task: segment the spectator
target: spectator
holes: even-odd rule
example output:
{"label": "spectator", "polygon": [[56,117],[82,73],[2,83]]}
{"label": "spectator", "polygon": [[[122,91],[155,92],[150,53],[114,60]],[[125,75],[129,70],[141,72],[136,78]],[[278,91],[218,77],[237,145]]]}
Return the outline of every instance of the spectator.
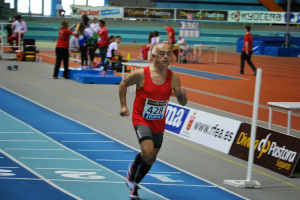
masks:
{"label": "spectator", "polygon": [[[16,19],[12,24],[12,28],[14,31],[12,35],[8,38],[8,41],[11,46],[13,46],[13,41],[16,40],[16,46],[20,45],[19,44],[19,35],[20,37],[20,42],[21,42],[24,36],[24,35],[27,31],[27,27],[26,22],[22,19],[20,15],[18,15],[14,18]],[[17,48],[12,48],[12,50],[15,50],[19,48]]]}
{"label": "spectator", "polygon": [[12,23],[16,21],[15,17],[11,17],[8,21],[8,23],[11,23],[6,25],[7,35],[8,33],[7,38],[7,42],[9,43],[8,39],[13,33]]}
{"label": "spectator", "polygon": [[159,35],[158,31],[154,31],[153,33],[153,37],[151,39],[151,46],[150,50],[152,50],[154,47],[155,46],[162,41],[161,40],[161,39]]}
{"label": "spectator", "polygon": [[122,61],[122,55],[120,51],[119,53],[119,43],[120,43],[122,38],[120,37],[122,36],[117,36],[114,42],[110,43],[107,51],[107,59],[113,60],[116,61]]}
{"label": "spectator", "polygon": [[106,23],[104,19],[100,19],[99,21],[99,25],[101,29],[100,30],[98,33],[98,34],[100,38],[100,42],[99,40],[98,45],[99,47],[101,60],[103,64],[104,68],[104,69],[101,73],[101,75],[108,75],[107,70],[107,62],[106,64],[105,59],[109,43],[108,35],[108,31],[106,27]]}
{"label": "spectator", "polygon": [[97,34],[100,30],[100,28],[99,23],[98,23],[96,18],[94,16],[92,19],[92,24],[91,22],[90,28],[92,28]]}
{"label": "spectator", "polygon": [[148,41],[148,45],[143,46],[140,52],[140,59],[147,60],[148,56],[148,51],[150,50],[151,44],[151,40],[153,36],[153,32],[149,32]]}
{"label": "spectator", "polygon": [[[75,33],[70,30],[76,26],[76,24],[69,28],[69,23],[66,19],[61,22],[61,26],[59,30],[58,39],[55,51],[56,51],[56,61],[54,71],[53,78],[56,79],[58,78],[58,74],[61,63],[62,59],[63,60],[64,66],[64,71],[63,75],[65,79],[68,79],[69,77],[69,71],[68,67],[69,59],[69,36]],[[79,27],[79,23],[76,28],[77,30]]]}
{"label": "spectator", "polygon": [[64,11],[62,4],[61,6],[61,2],[60,0],[56,6],[56,8],[57,12],[58,10],[59,16],[63,16],[64,18],[65,14],[65,9]]}
{"label": "spectator", "polygon": [[74,52],[78,52],[80,51],[79,46],[79,42],[78,35],[74,35],[70,38],[69,45],[69,51]]}
{"label": "spectator", "polygon": [[186,50],[186,42],[184,38],[183,38],[179,35],[177,35],[178,41],[175,43],[180,45],[179,50],[177,49],[173,51],[175,56],[176,56],[177,61],[178,59],[179,53],[181,53],[181,54],[185,52]]}
{"label": "spectator", "polygon": [[115,36],[110,36],[109,39],[109,44],[116,41],[114,40],[116,39]]}
{"label": "spectator", "polygon": [[85,25],[87,27],[89,27],[89,23],[88,25],[89,19],[87,15],[82,15],[81,18],[81,23]]}
{"label": "spectator", "polygon": [[[170,49],[172,54],[170,55],[173,55],[173,46],[175,43],[175,33],[174,29],[170,26],[169,25],[165,25],[164,28],[166,29],[168,37],[167,36],[166,43],[168,43],[170,45]],[[171,60],[172,62],[172,57]]]}
{"label": "spectator", "polygon": [[87,44],[87,37],[85,33],[85,25],[81,23],[79,26],[78,35],[79,45],[81,56],[81,65],[82,67],[86,67],[88,65],[87,48],[88,47]]}

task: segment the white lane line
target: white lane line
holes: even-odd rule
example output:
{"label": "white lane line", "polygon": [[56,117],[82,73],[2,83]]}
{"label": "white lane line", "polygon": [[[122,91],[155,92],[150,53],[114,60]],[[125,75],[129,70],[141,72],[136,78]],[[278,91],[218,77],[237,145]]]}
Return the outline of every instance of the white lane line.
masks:
{"label": "white lane line", "polygon": [[19,157],[19,159],[27,159],[31,160],[29,159],[34,160],[83,160],[79,158],[78,159],[76,158],[44,158],[30,157]]}
{"label": "white lane line", "polygon": [[[79,182],[96,183],[101,183],[118,184],[124,184],[124,181],[120,182],[121,181],[106,181],[88,180],[77,180],[57,179],[46,179],[44,180],[53,181],[70,182]],[[180,184],[173,184],[155,183],[143,183],[139,185],[155,185],[172,186],[190,187],[202,187],[211,188],[215,188],[218,186],[212,185],[198,185]],[[40,181],[44,181],[43,179],[33,178],[20,178],[4,177],[0,177],[0,179],[4,179],[19,180],[27,180]]]}
{"label": "white lane line", "polygon": [[0,142],[48,142],[48,140],[0,140]]}
{"label": "white lane line", "polygon": [[34,149],[20,148],[5,148],[5,150],[20,150],[24,151],[22,150],[28,151],[26,150],[31,151],[36,151],[34,150],[43,151],[61,151],[65,149]]}
{"label": "white lane line", "polygon": [[73,134],[84,135],[97,134],[99,133],[75,133],[61,132],[46,132],[46,134]]}
{"label": "white lane line", "polygon": [[4,133],[13,134],[32,134],[36,132],[0,132],[0,134],[6,134]]}
{"label": "white lane line", "polygon": [[77,151],[88,151],[103,152],[133,152],[133,150],[89,150],[81,149],[77,149]]}
{"label": "white lane line", "polygon": [[120,162],[118,161],[123,162],[123,161],[130,162],[134,160],[119,160],[105,159],[95,159],[98,161],[107,161],[118,162]]}
{"label": "white lane line", "polygon": [[76,171],[74,170],[79,171],[104,171],[100,169],[77,169],[63,168],[36,168],[34,169],[41,170],[69,170]]}
{"label": "white lane line", "polygon": [[[163,172],[155,171],[151,171],[151,173],[153,173],[160,174],[158,173],[167,174],[182,174],[182,172]],[[128,170],[118,170],[116,171],[123,172],[128,172]]]}
{"label": "white lane line", "polygon": [[157,185],[172,186],[179,186],[194,187],[208,187],[215,188],[219,186],[214,185],[196,185],[180,184],[172,184],[156,183],[143,183],[140,185]]}
{"label": "white lane line", "polygon": [[8,167],[0,166],[0,168],[7,168],[16,169],[20,167]]}
{"label": "white lane line", "polygon": [[113,141],[60,141],[63,143],[74,143],[72,142],[77,143],[77,142],[80,143],[90,143],[88,142],[93,143],[107,143],[105,142],[110,143],[115,142]]}
{"label": "white lane line", "polygon": [[[64,189],[60,187],[54,183],[48,180],[43,176],[39,174],[30,168],[26,165],[21,162],[10,155],[6,153],[6,152],[0,149],[0,152],[19,165],[29,171],[36,176],[46,182],[50,185],[54,187],[68,195],[76,199],[77,200],[82,200],[82,199],[71,193]],[[16,117],[15,119],[17,120]]]}
{"label": "white lane line", "polygon": [[0,157],[0,159],[3,159],[5,157]]}

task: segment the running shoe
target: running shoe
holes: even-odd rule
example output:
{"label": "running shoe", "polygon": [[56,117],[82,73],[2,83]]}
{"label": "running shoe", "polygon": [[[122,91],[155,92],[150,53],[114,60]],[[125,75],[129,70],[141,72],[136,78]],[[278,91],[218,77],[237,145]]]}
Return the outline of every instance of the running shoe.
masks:
{"label": "running shoe", "polygon": [[136,184],[132,179],[131,177],[133,177],[133,172],[132,167],[133,163],[132,161],[129,165],[128,170],[126,177],[126,184],[129,190],[132,191],[134,190],[137,185]]}
{"label": "running shoe", "polygon": [[141,189],[136,185],[134,189],[135,190],[130,191],[130,195],[129,196],[131,200],[139,200],[140,199],[138,193],[138,189]]}

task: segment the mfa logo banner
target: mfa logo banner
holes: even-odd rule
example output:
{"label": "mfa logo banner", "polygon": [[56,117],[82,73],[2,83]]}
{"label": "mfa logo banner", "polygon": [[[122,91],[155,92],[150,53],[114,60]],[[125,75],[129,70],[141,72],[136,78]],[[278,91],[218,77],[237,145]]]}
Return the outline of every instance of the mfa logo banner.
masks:
{"label": "mfa logo banner", "polygon": [[197,143],[228,154],[232,144],[234,140],[240,126],[241,122],[209,113],[186,107],[182,107],[173,103],[169,103],[166,114],[166,130],[178,136]]}
{"label": "mfa logo banner", "polygon": [[172,132],[179,134],[184,123],[188,114],[189,114],[189,109],[179,106],[175,104],[169,103],[167,108],[166,115],[166,124],[165,129]]}
{"label": "mfa logo banner", "polygon": [[285,23],[284,13],[282,12],[269,12],[251,11],[228,11],[228,22],[239,22],[258,23],[275,23],[280,24]]}
{"label": "mfa logo banner", "polygon": [[184,138],[222,152],[228,154],[232,144],[234,140],[240,126],[241,122],[209,113],[193,109],[190,109],[189,115],[188,115],[179,135]]}

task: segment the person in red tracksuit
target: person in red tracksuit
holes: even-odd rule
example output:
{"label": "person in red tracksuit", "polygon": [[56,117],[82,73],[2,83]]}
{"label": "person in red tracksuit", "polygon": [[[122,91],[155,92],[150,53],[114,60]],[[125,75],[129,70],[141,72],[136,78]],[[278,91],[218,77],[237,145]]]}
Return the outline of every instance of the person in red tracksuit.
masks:
{"label": "person in red tracksuit", "polygon": [[59,27],[58,39],[55,51],[56,51],[56,62],[55,64],[53,77],[54,79],[58,79],[58,75],[60,66],[62,61],[63,61],[64,65],[64,71],[63,75],[65,79],[68,79],[69,77],[69,71],[68,67],[69,59],[69,36],[76,33],[70,30],[76,26],[77,26],[75,31],[78,31],[79,27],[79,24],[75,24],[69,28],[69,22],[66,20],[62,20],[61,25],[60,29]]}
{"label": "person in red tracksuit", "polygon": [[[166,44],[167,42],[170,46],[170,49],[172,53],[173,56],[173,47],[176,42],[175,36],[175,32],[173,28],[171,26],[167,25],[165,25],[164,28],[165,28],[167,32],[167,36],[168,36],[166,40]],[[172,57],[171,60],[172,62]]]}
{"label": "person in red tracksuit", "polygon": [[130,111],[129,110],[126,103],[126,97],[127,87],[136,84],[137,86],[135,101],[134,102],[132,118],[133,125],[141,147],[141,153],[138,154],[133,162],[129,164],[129,169],[126,178],[126,184],[130,191],[130,199],[139,199],[138,190],[139,189],[138,185],[144,177],[149,171],[152,165],[155,161],[158,153],[162,145],[165,123],[166,111],[168,102],[173,89],[179,103],[184,106],[187,102],[186,91],[181,86],[180,80],[177,75],[168,68],[171,56],[171,51],[169,45],[160,43],[155,46],[152,51],[152,57],[154,61],[154,64],[144,68],[135,71],[131,73],[120,83],[119,90],[119,94],[121,105],[120,116],[129,116]]}
{"label": "person in red tracksuit", "polygon": [[244,37],[244,44],[241,55],[241,68],[239,73],[237,74],[242,75],[244,74],[244,67],[245,59],[251,68],[252,68],[254,77],[256,74],[256,69],[254,65],[251,60],[252,50],[253,40],[253,36],[250,32],[251,28],[250,26],[246,26],[245,29],[245,33],[246,33]]}
{"label": "person in red tracksuit", "polygon": [[109,43],[108,32],[107,28],[106,27],[106,23],[104,19],[100,19],[99,21],[99,25],[101,29],[100,30],[98,33],[99,37],[100,37],[100,41],[97,43],[99,47],[100,55],[102,63],[103,63],[104,69],[101,73],[100,75],[108,75],[107,70],[107,63],[105,61],[107,51]]}

